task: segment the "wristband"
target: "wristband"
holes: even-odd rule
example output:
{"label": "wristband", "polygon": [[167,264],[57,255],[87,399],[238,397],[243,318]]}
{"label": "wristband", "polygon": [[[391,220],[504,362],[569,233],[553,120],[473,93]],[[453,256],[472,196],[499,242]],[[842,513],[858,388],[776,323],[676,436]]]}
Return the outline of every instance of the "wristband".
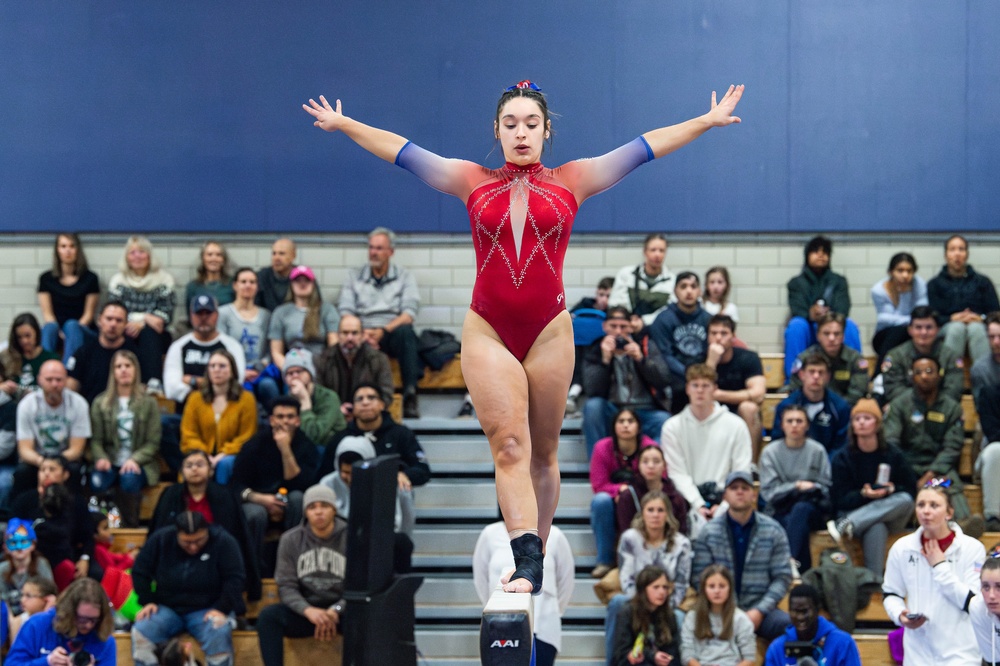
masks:
{"label": "wristband", "polygon": [[90,557],[88,554],[82,554],[79,559],[82,561],[87,561],[89,562],[91,558]]}
{"label": "wristband", "polygon": [[249,502],[249,498],[252,491],[250,488],[245,488],[242,492],[240,496],[242,502]]}

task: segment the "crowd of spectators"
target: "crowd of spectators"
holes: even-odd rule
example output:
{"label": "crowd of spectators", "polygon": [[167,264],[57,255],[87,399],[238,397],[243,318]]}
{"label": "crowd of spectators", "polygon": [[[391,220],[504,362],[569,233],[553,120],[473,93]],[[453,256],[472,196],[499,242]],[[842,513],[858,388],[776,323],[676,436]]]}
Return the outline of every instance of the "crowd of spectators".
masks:
{"label": "crowd of spectators", "polygon": [[[388,414],[394,391],[389,357],[400,364],[403,417],[420,418],[416,384],[423,372],[415,326],[420,300],[414,275],[394,261],[395,234],[382,227],[370,232],[367,263],[349,271],[335,300],[324,299],[316,271],[296,262],[297,246],[287,237],[273,242],[269,267],[234,269],[222,243],[206,241],[198,256],[197,277],[185,286],[178,320],[174,278],[161,267],[147,238],[131,236],[104,295],[75,233],[56,236],[52,268],[38,279],[39,312],[17,315],[0,358],[0,519],[28,526],[32,556],[18,560],[18,595],[33,577],[51,578],[60,591],[80,579],[102,580],[88,513],[105,500],[114,504],[124,526],[138,526],[141,490],[179,474],[180,482],[162,493],[135,579],[143,609],[132,632],[136,663],[153,663],[153,647],[185,628],[201,641],[213,664],[232,660],[231,617],[240,614],[243,595],[259,598],[261,577],[278,576],[283,606],[260,617],[264,663],[280,663],[282,634],[331,638],[341,618],[340,591],[296,574],[296,562],[318,547],[342,553],[331,579],[343,576],[343,521],[349,514],[351,465],[377,455],[398,454],[395,569],[408,571],[416,518],[414,492],[431,479],[430,466],[413,432]],[[820,604],[808,590],[789,605],[793,618],[776,607],[794,578],[810,568],[809,533],[825,526],[836,540],[860,539],[867,568],[881,575],[889,536],[913,521],[918,490],[934,482],[961,534],[1000,529],[1000,367],[1000,307],[991,281],[968,264],[968,242],[957,234],[945,241],[945,265],[934,279],[924,282],[910,253],[897,253],[870,293],[877,313],[874,368],[862,353],[846,278],[831,269],[832,243],[820,235],[805,244],[803,269],[787,283],[790,318],[784,330],[786,381],[770,433],[761,426],[766,385],[761,358],[737,337],[738,312],[727,267],[715,265],[704,275],[666,268],[667,239],[654,233],[644,241],[642,262],[604,280],[580,308],[576,382],[567,400],[568,410],[582,402],[582,426],[595,494],[590,518],[597,545],[596,579],[617,571],[621,594],[611,596],[607,616],[608,663],[635,645],[635,629],[645,621],[653,659],[715,653],[724,638],[733,664],[745,662],[745,627],[777,645],[831,634],[814,616]],[[982,476],[984,518],[970,511],[957,467],[966,435],[961,406],[967,358],[983,436],[975,470]],[[219,558],[242,563],[222,578],[180,564]],[[691,587],[698,591],[698,613],[675,614]],[[200,598],[172,597],[171,587],[199,587]],[[283,533],[276,552],[265,547],[268,530]],[[556,608],[565,609],[564,590],[552,590]],[[207,586],[184,575],[214,579]],[[149,587],[161,574],[169,585]],[[206,559],[206,548],[224,549]]]}

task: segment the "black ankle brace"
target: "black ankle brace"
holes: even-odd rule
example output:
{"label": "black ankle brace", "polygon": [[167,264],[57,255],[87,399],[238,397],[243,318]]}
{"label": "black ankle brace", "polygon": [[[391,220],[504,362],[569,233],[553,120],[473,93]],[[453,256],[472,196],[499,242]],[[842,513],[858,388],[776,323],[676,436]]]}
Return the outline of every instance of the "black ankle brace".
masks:
{"label": "black ankle brace", "polygon": [[528,533],[510,541],[512,551],[514,558],[515,570],[511,576],[510,580],[522,578],[528,581],[532,586],[531,595],[537,595],[541,593],[543,570],[543,545],[541,540],[537,535]]}

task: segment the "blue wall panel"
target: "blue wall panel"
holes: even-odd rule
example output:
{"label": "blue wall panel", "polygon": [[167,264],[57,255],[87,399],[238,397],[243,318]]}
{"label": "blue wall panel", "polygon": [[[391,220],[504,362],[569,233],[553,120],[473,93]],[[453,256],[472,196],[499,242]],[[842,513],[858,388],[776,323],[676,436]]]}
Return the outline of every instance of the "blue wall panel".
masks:
{"label": "blue wall panel", "polygon": [[0,231],[362,231],[381,223],[408,232],[461,232],[468,227],[462,203],[431,191],[408,174],[312,127],[300,103],[321,93],[342,98],[347,115],[399,132],[432,151],[498,166],[502,161],[492,142],[492,114],[499,90],[524,77],[534,78],[546,89],[558,117],[550,164],[605,152],[652,128],[686,119],[707,110],[710,92],[737,81],[748,84],[740,126],[711,132],[693,146],[639,170],[613,190],[586,203],[577,219],[577,231],[766,231],[996,229],[1000,220],[1000,133],[998,80],[1000,5],[986,0],[952,3],[882,0],[736,2],[723,0],[498,2],[304,1],[276,5],[262,0],[158,3],[37,1],[0,3]]}

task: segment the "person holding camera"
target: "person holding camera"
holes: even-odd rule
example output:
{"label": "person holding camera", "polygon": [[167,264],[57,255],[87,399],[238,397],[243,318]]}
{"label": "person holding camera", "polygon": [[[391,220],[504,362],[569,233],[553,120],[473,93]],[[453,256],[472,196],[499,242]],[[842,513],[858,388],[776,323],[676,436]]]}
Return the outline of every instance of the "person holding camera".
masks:
{"label": "person holding camera", "polygon": [[22,627],[4,661],[5,666],[35,666],[40,663],[49,666],[114,666],[116,662],[116,644],[113,635],[113,612],[108,597],[98,582],[85,577],[75,581],[66,588],[53,609],[31,616]]}
{"label": "person holding camera", "polygon": [[789,593],[788,605],[791,622],[784,634],[773,641],[767,649],[764,666],[814,666],[819,663],[828,666],[861,666],[861,661],[857,646],[850,634],[838,628],[834,623],[819,615],[821,604],[818,589],[805,584],[793,587]]}
{"label": "person holding camera", "polygon": [[669,401],[669,391],[664,402],[664,390],[668,385],[670,372],[658,346],[650,339],[645,347],[633,338],[629,312],[625,307],[611,306],[602,325],[605,335],[586,349],[583,362],[583,389],[588,398],[584,405],[582,428],[590,460],[596,442],[611,435],[611,423],[617,412],[627,407],[633,410],[641,422],[643,434],[655,440],[659,439],[662,427],[670,415],[666,408]]}

